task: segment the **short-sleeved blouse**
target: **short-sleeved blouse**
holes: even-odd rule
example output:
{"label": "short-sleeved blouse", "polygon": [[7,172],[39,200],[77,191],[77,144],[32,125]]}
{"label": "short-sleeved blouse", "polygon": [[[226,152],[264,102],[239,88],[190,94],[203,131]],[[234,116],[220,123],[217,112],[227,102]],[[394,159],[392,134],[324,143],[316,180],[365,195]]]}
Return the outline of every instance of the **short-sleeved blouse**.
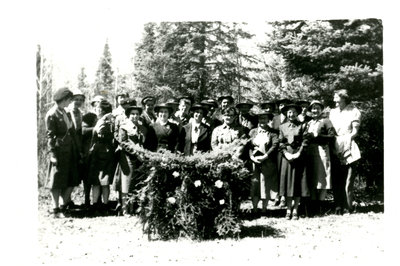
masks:
{"label": "short-sleeved blouse", "polygon": [[349,104],[342,110],[341,111],[338,107],[331,110],[329,117],[329,118],[333,125],[336,131],[336,134],[339,136],[350,134],[352,131],[352,122],[356,122],[360,123],[361,115],[360,111],[353,105]]}

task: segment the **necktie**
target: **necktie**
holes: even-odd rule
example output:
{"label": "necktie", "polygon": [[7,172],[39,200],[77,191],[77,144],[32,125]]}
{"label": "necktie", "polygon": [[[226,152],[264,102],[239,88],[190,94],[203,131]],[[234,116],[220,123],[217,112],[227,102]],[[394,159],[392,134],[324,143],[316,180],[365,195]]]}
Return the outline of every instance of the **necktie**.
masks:
{"label": "necktie", "polygon": [[68,129],[72,127],[71,122],[68,117],[65,111],[63,110],[62,112],[63,118],[66,124]]}
{"label": "necktie", "polygon": [[74,110],[75,123],[75,127],[77,130],[81,129],[82,120],[80,111],[77,109]]}

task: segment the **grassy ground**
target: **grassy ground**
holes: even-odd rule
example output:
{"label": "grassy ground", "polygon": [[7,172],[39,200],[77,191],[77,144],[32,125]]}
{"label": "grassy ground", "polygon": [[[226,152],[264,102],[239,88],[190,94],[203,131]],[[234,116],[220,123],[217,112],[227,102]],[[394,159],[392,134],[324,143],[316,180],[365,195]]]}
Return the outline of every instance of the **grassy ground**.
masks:
{"label": "grassy ground", "polygon": [[[384,253],[384,246],[383,203],[381,197],[371,197],[358,193],[358,213],[340,216],[334,215],[326,215],[321,217],[303,218],[297,221],[287,221],[281,217],[285,211],[271,208],[269,212],[270,216],[252,220],[245,220],[244,227],[239,239],[233,239],[206,241],[191,241],[183,238],[177,241],[150,241],[141,232],[141,227],[136,217],[118,217],[114,216],[98,217],[90,217],[78,215],[73,218],[52,219],[48,216],[47,211],[50,206],[50,199],[47,191],[39,189],[39,226],[38,230],[39,238],[38,258],[39,262],[44,264],[67,263],[94,263],[98,264],[111,263],[179,264],[230,263],[267,262],[273,260],[297,260],[301,258],[303,262],[310,260],[316,261],[329,258],[328,262],[340,262],[344,260],[362,260],[368,262],[382,260]],[[82,189],[78,188],[74,193],[73,200],[78,204],[82,203]],[[251,204],[247,202],[243,206],[247,209]],[[110,198],[116,199],[113,193]]]}

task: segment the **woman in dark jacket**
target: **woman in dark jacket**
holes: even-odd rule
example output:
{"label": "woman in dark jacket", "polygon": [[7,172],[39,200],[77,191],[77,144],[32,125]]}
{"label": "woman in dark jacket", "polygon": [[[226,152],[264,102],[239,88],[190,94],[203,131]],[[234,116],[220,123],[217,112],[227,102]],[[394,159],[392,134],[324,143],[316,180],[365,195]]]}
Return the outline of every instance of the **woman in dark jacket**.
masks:
{"label": "woman in dark jacket", "polygon": [[[301,111],[301,107],[294,104],[289,104],[283,108],[283,112],[289,120],[280,126],[279,141],[280,139],[280,151],[282,155],[282,161],[280,173],[280,195],[285,196],[287,208],[286,219],[299,219],[298,212],[298,206],[301,197],[309,197],[310,193],[307,178],[305,172],[305,163],[304,159],[305,155],[305,148],[307,144],[306,140],[304,138],[305,124],[302,123],[296,118]],[[292,205],[292,200],[294,200],[294,205]]]}
{"label": "woman in dark jacket", "polygon": [[[52,213],[56,219],[63,216],[63,207],[67,206],[71,200],[71,194],[74,187],[80,184],[78,169],[79,155],[73,124],[71,118],[64,109],[71,103],[73,95],[71,91],[67,88],[61,88],[56,91],[53,98],[56,103],[47,113],[45,118],[46,124],[46,134],[49,151],[49,157],[48,182],[46,186],[51,192],[53,207]],[[60,209],[59,200],[61,196],[64,204]]]}
{"label": "woman in dark jacket", "polygon": [[96,210],[103,209],[103,207],[99,201],[100,194],[101,194],[103,203],[107,206],[110,191],[109,186],[112,183],[115,169],[115,162],[114,158],[115,150],[113,141],[114,137],[113,132],[114,124],[114,120],[111,112],[112,110],[111,104],[107,101],[103,100],[96,107],[96,112],[98,120],[93,130],[92,144],[89,153],[89,182],[92,186],[92,201]]}
{"label": "woman in dark jacket", "polygon": [[150,126],[154,130],[157,141],[157,151],[164,150],[168,150],[172,152],[175,152],[177,148],[179,135],[179,129],[177,125],[168,121],[168,119],[172,112],[172,108],[167,104],[155,105],[154,110],[157,116],[157,120]]}
{"label": "woman in dark jacket", "polygon": [[190,110],[193,114],[193,117],[189,123],[183,126],[180,133],[179,144],[179,151],[183,152],[186,155],[191,155],[197,152],[208,152],[211,148],[211,133],[210,128],[205,124],[201,122],[207,111],[203,105],[197,104],[192,106]]}
{"label": "woman in dark jacket", "polygon": [[250,159],[253,163],[253,176],[251,184],[251,196],[253,204],[253,210],[256,214],[259,200],[262,199],[262,210],[265,214],[269,199],[273,199],[277,196],[278,186],[276,156],[279,142],[277,133],[273,129],[268,126],[269,122],[273,119],[273,113],[262,110],[258,114],[258,127],[253,129],[249,133],[250,139],[250,144],[249,155]]}
{"label": "woman in dark jacket", "polygon": [[308,110],[311,114],[311,120],[306,123],[306,136],[308,140],[308,143],[306,155],[306,170],[310,183],[311,199],[318,202],[314,206],[321,205],[325,198],[327,193],[327,190],[332,188],[331,181],[331,165],[330,150],[334,142],[335,132],[334,128],[330,120],[322,117],[322,110],[324,109],[324,105],[319,101],[315,100],[311,102]]}
{"label": "woman in dark jacket", "polygon": [[121,149],[121,152],[114,178],[113,189],[119,192],[119,204],[117,208],[119,215],[129,215],[126,204],[126,198],[129,193],[134,190],[137,183],[136,181],[137,175],[136,169],[140,166],[141,163],[136,155],[131,152],[137,147],[141,147],[148,148],[148,143],[152,141],[148,139],[148,129],[139,118],[142,112],[142,107],[131,106],[126,109],[125,113],[127,118],[124,122],[120,124],[118,137],[117,141]]}

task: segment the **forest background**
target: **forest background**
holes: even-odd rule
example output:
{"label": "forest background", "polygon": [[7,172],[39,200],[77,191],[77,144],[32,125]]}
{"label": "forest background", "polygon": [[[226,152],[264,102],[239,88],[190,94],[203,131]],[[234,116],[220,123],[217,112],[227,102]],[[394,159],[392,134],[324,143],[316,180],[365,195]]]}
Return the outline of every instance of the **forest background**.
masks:
{"label": "forest background", "polygon": [[114,63],[109,42],[105,40],[103,52],[99,56],[97,69],[93,81],[89,81],[87,71],[84,66],[76,67],[76,78],[64,80],[64,84],[60,84],[55,65],[40,44],[37,47],[36,59],[37,93],[38,157],[38,187],[43,186],[47,167],[44,115],[53,104],[52,99],[53,92],[62,85],[83,91],[87,99],[84,112],[88,111],[90,99],[99,94],[104,96],[114,103],[115,95],[121,92],[127,92],[138,101],[146,95],[155,95],[161,103],[170,98],[188,95],[199,101],[206,97],[216,98],[223,94],[231,94],[238,103],[249,99],[257,103],[286,97],[297,100],[304,99],[321,99],[328,108],[333,107],[332,100],[333,91],[337,89],[348,89],[355,105],[362,111],[363,118],[358,139],[363,156],[359,166],[360,179],[378,190],[383,192],[383,26],[381,20],[373,18],[368,19],[334,20],[293,20],[266,22],[258,25],[258,39],[254,31],[254,26],[244,23],[211,21],[147,23],[143,25],[142,37],[125,57],[131,58],[131,65],[123,72],[119,71],[118,63]]}
{"label": "forest background", "polygon": [[[3,84],[5,88],[5,98],[10,100],[1,106],[9,110],[15,110],[15,99],[23,108],[17,108],[16,115],[5,116],[3,120],[5,125],[18,125],[16,130],[7,130],[2,133],[8,157],[5,164],[5,176],[13,176],[15,169],[19,169],[18,180],[10,178],[5,181],[9,188],[17,184],[22,191],[16,194],[14,189],[9,189],[2,193],[2,200],[15,198],[14,204],[6,204],[4,211],[7,215],[3,220],[2,232],[7,242],[7,251],[3,260],[8,262],[29,261],[36,256],[37,237],[38,221],[34,221],[37,214],[37,190],[33,189],[38,184],[37,173],[37,160],[29,160],[21,166],[20,160],[14,160],[23,154],[29,158],[36,158],[37,153],[36,136],[36,96],[35,76],[37,44],[43,44],[43,37],[60,39],[60,43],[65,42],[64,51],[68,51],[68,40],[72,39],[77,43],[85,43],[93,37],[89,29],[85,35],[76,35],[76,30],[81,27],[88,28],[88,25],[96,25],[95,30],[104,31],[103,25],[108,24],[118,32],[124,31],[129,35],[137,21],[198,21],[202,20],[245,21],[262,23],[266,20],[273,21],[304,19],[310,20],[348,18],[384,18],[385,106],[385,144],[394,145],[392,149],[385,149],[385,173],[395,174],[396,156],[386,156],[389,151],[393,155],[397,149],[395,134],[396,128],[394,123],[386,123],[394,118],[396,103],[398,99],[396,90],[397,78],[397,63],[400,59],[397,47],[398,39],[398,18],[395,6],[391,3],[372,1],[337,1],[321,5],[319,1],[296,1],[260,3],[262,1],[248,1],[244,4],[240,1],[206,1],[197,6],[179,3],[183,1],[153,1],[124,5],[119,2],[110,5],[104,1],[87,1],[83,2],[71,1],[64,3],[49,1],[33,1],[21,6],[21,1],[2,3],[2,20],[4,27],[4,41],[1,46],[5,52],[3,56],[2,72],[8,74],[3,76]],[[385,226],[386,254],[395,254],[395,245],[389,245],[398,235],[396,220],[395,212],[394,201],[398,186],[396,178],[385,178],[390,183],[385,188],[385,198],[389,195],[391,200],[385,202]],[[25,117],[25,122],[21,123],[15,118],[18,116]],[[98,53],[100,57],[104,43],[103,39]],[[112,55],[115,63],[117,52],[113,51]],[[115,48],[110,38],[111,49]],[[97,66],[98,58],[92,62]],[[59,69],[66,75],[66,69]],[[27,78],[20,78],[23,72]],[[21,257],[21,250],[27,250]],[[76,67],[79,73],[81,64]],[[32,136],[26,141],[27,134]]]}

